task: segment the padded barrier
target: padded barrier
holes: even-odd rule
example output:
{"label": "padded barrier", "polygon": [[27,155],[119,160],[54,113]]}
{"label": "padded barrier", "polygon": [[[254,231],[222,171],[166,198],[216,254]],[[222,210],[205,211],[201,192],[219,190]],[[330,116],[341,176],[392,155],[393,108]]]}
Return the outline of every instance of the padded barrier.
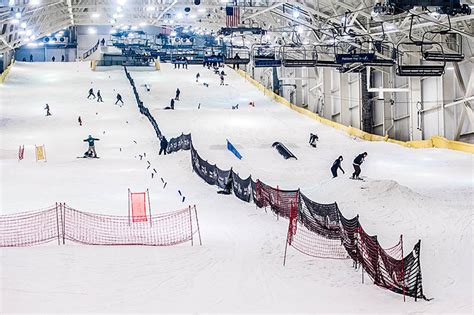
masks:
{"label": "padded barrier", "polygon": [[429,140],[409,141],[401,141],[388,138],[388,136],[382,136],[368,133],[354,127],[346,126],[322,117],[315,113],[303,108],[297,106],[289,102],[289,101],[266,88],[259,82],[250,77],[244,70],[236,69],[235,71],[262,92],[281,104],[285,105],[291,109],[315,120],[323,124],[346,132],[348,135],[357,137],[364,140],[371,141],[383,141],[397,144],[405,147],[414,148],[445,148],[470,153],[474,153],[474,144],[471,144],[458,141],[450,140],[440,136],[432,136]]}
{"label": "padded barrier", "polygon": [[7,76],[9,73],[11,69],[12,68],[15,61],[13,58],[10,64],[0,75],[0,83],[4,83],[6,80]]}

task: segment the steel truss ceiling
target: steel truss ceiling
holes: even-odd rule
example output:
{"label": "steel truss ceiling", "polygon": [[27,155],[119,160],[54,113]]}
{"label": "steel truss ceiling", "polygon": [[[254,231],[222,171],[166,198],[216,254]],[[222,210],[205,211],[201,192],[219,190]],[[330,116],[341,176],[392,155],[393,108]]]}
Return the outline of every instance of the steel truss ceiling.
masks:
{"label": "steel truss ceiling", "polygon": [[[11,50],[33,40],[72,25],[145,25],[167,26],[190,25],[216,32],[225,25],[225,0],[201,0],[199,5],[195,5],[193,0],[18,0],[14,0],[14,6],[9,6],[10,0],[0,0],[2,4],[0,8],[0,52]],[[407,37],[410,26],[410,14],[418,14],[413,30],[413,38],[420,39],[426,31],[446,28],[448,21],[446,16],[422,13],[421,8],[415,8],[410,12],[397,15],[373,15],[373,5],[381,0],[302,0],[286,1],[264,0],[238,0],[244,25],[260,27],[270,31],[268,39],[275,43],[285,41],[285,37],[296,35],[301,42],[312,43],[330,43],[334,29],[341,28],[345,21],[346,28],[359,35],[369,34],[374,38],[382,38],[382,22],[387,38],[396,45]],[[465,38],[471,53],[474,48],[474,14],[451,17],[452,28]],[[14,18],[17,12],[21,13],[21,18]],[[185,12],[185,8],[190,8],[190,12]]]}

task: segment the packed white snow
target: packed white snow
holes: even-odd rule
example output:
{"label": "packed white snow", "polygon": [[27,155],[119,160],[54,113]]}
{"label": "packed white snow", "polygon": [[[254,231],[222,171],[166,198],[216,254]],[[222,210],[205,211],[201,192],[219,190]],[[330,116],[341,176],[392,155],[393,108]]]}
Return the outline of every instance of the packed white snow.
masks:
{"label": "packed white snow", "polygon": [[[304,194],[318,202],[337,202],[346,218],[359,214],[366,232],[377,235],[382,247],[394,245],[403,233],[405,254],[420,239],[424,293],[434,300],[414,302],[410,297],[404,304],[402,296],[377,287],[367,278],[361,284],[361,273],[352,269],[352,262],[315,259],[289,248],[286,267],[282,266],[288,222],[231,196],[223,196],[192,172],[189,151],[158,157],[159,143],[148,120],[139,113],[131,88],[121,68],[91,72],[88,63],[25,63],[17,62],[0,89],[1,113],[0,121],[1,214],[14,213],[65,202],[79,210],[127,216],[127,189],[134,191],[150,190],[152,213],[165,212],[196,204],[204,246],[185,244],[173,247],[110,247],[55,243],[25,248],[4,248],[0,250],[0,312],[253,312],[275,312],[472,313],[472,287],[473,155],[442,149],[408,149],[394,144],[362,141],[320,124],[273,101],[227,67],[224,87],[219,85],[219,76],[200,66],[191,66],[185,71],[163,63],[161,71],[131,71],[144,104],[149,108],[167,139],[190,132],[200,156],[223,169],[233,168],[243,178],[250,174],[267,184],[284,189],[300,188]],[[350,180],[353,158],[365,150],[369,154],[362,167],[363,182]],[[77,159],[88,149],[84,140],[89,134],[97,138],[96,149],[101,159]],[[285,161],[271,145],[274,141],[283,142],[299,159]],[[342,167],[347,172],[332,180],[329,168],[340,154],[345,158]],[[47,162],[35,161],[34,146],[45,144]],[[86,99],[89,87],[100,90],[105,103]],[[182,93],[174,111],[165,110],[178,87]],[[226,139],[232,142],[244,158],[240,161],[226,149]],[[308,145],[309,132],[317,133],[320,139],[316,149]],[[123,96],[125,106],[114,105],[116,92]],[[18,148],[25,144],[25,159],[18,162]],[[50,105],[52,116],[45,117],[45,103]],[[151,178],[151,168],[157,169],[157,176]],[[163,190],[161,177],[169,184]],[[183,204],[178,189],[186,198]],[[83,127],[76,121],[81,115]],[[201,76],[198,83],[195,76],[199,72]],[[239,110],[231,110],[238,103]]]}

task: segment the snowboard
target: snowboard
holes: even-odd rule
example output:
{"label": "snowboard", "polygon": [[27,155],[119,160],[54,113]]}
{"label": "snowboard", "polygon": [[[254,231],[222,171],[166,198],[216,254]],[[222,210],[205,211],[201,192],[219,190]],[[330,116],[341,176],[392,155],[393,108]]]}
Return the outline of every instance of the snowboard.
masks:
{"label": "snowboard", "polygon": [[77,157],[77,158],[92,159],[98,159],[101,157],[87,157],[83,156],[81,157]]}
{"label": "snowboard", "polygon": [[364,178],[359,178],[361,177],[357,178],[353,178],[352,176],[350,177],[349,178],[353,180],[365,181]]}

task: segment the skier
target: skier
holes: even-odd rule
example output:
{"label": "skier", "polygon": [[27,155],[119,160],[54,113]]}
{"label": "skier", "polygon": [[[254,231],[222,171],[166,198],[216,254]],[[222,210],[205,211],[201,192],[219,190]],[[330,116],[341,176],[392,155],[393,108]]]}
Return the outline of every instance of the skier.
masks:
{"label": "skier", "polygon": [[46,116],[51,116],[50,109],[48,104],[47,103],[45,108],[44,108],[46,111]]}
{"label": "skier", "polygon": [[226,85],[224,83],[224,77],[221,73],[220,78],[220,85],[222,86]]}
{"label": "skier", "polygon": [[364,161],[367,155],[368,155],[367,152],[365,152],[360,154],[353,160],[354,173],[352,175],[351,179],[360,179],[359,176],[361,172],[361,170],[360,166]]}
{"label": "skier", "polygon": [[196,76],[196,82],[199,82],[200,74],[201,73],[197,73]]}
{"label": "skier", "polygon": [[84,157],[92,157],[97,158],[97,155],[95,149],[94,141],[98,141],[101,139],[94,138],[90,135],[89,134],[88,138],[83,140],[84,142],[88,142],[89,146],[88,150],[84,155]]}
{"label": "skier", "polygon": [[90,94],[88,95],[87,99],[90,99],[91,95],[95,100],[96,97],[93,91],[93,88],[90,88],[88,93]]}
{"label": "skier", "polygon": [[166,155],[167,145],[168,147],[168,142],[165,136],[163,136],[160,142],[160,149],[159,154],[160,156],[163,152],[165,156]]}
{"label": "skier", "polygon": [[82,120],[80,115],[78,118],[78,122],[81,127],[82,125]]}
{"label": "skier", "polygon": [[116,97],[117,99],[115,103],[116,104],[119,102],[121,102],[122,106],[124,103],[122,99],[122,97],[118,92]]}
{"label": "skier", "polygon": [[175,100],[179,100],[180,92],[179,88],[177,88],[176,93]]}
{"label": "skier", "polygon": [[100,90],[97,90],[97,102],[103,102],[102,96],[101,95]]}
{"label": "skier", "polygon": [[338,159],[336,159],[331,168],[331,173],[332,171],[333,178],[337,177],[337,170],[340,169],[345,175],[345,171],[342,169],[341,164],[342,160],[343,162],[343,157],[341,156],[339,156]]}
{"label": "skier", "polygon": [[317,135],[312,133],[310,133],[310,137],[309,142],[310,145],[316,148],[316,141],[319,141],[319,139]]}

